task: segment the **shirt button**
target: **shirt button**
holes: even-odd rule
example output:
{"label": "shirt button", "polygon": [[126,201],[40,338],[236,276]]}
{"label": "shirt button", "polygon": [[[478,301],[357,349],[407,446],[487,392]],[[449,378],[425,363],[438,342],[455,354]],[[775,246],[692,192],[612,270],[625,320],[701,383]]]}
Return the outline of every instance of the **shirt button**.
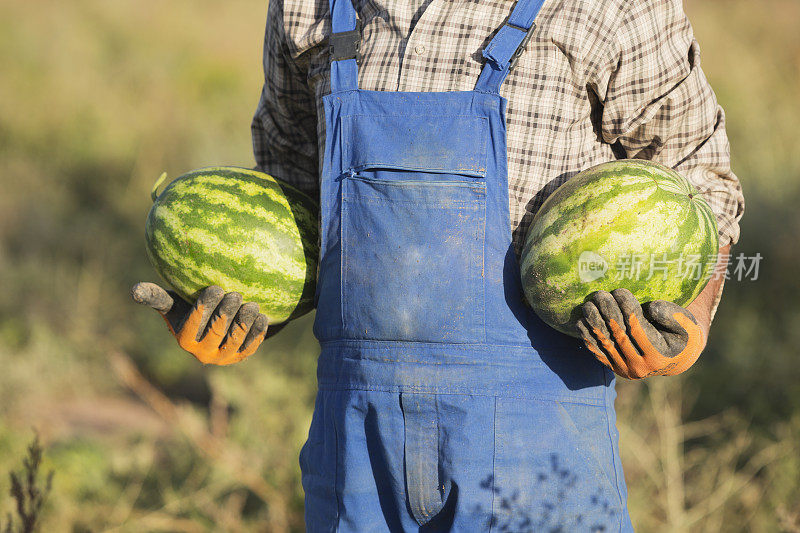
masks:
{"label": "shirt button", "polygon": [[417,45],[414,49],[414,50],[417,55],[421,55],[425,53],[426,50],[424,46],[422,45]]}

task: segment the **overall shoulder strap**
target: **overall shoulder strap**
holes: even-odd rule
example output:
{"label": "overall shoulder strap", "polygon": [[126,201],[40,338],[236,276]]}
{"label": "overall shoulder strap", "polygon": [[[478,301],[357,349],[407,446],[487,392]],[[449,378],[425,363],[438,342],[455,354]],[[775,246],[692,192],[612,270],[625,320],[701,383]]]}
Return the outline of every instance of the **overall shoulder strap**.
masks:
{"label": "overall shoulder strap", "polygon": [[331,72],[331,93],[335,92],[358,89],[358,62],[360,61],[359,50],[361,38],[361,27],[351,0],[329,0],[331,16],[332,33],[330,37]]}
{"label": "overall shoulder strap", "polygon": [[536,27],[534,20],[539,12],[545,0],[518,0],[508,19],[481,53],[487,60],[474,90],[498,94],[500,86],[508,74],[514,67],[519,57],[524,51]]}

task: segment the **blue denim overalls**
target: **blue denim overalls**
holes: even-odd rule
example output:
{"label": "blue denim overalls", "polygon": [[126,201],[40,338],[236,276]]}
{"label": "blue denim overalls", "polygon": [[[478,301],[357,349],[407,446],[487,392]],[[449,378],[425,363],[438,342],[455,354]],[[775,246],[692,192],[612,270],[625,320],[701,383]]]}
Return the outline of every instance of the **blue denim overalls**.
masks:
{"label": "blue denim overalls", "polygon": [[356,13],[350,0],[331,0],[332,36],[331,93],[323,98],[327,131],[321,186],[321,253],[314,332],[322,347],[318,365],[318,392],[312,424],[300,458],[309,532],[454,531],[632,531],[626,507],[626,490],[616,443],[614,376],[574,340],[545,326],[522,300],[518,262],[511,241],[506,154],[505,100],[498,89],[531,33],[543,0],[519,0],[508,20],[482,52],[487,62],[473,91],[426,93],[358,90]]}

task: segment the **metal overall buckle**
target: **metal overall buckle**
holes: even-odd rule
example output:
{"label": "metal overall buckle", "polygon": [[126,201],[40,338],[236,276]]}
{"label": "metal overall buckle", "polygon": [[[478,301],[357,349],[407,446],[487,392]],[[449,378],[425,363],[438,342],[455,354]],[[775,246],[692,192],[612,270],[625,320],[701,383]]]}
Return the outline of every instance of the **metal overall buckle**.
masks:
{"label": "metal overall buckle", "polygon": [[356,19],[356,26],[354,30],[344,32],[332,33],[329,39],[331,60],[334,61],[353,59],[360,65],[361,61],[360,47],[362,26],[360,19]]}
{"label": "metal overall buckle", "polygon": [[536,27],[536,23],[532,21],[530,28],[528,29],[523,28],[507,22],[506,25],[512,28],[526,33],[519,45],[511,57],[508,69],[510,71],[514,68],[519,58],[526,50],[529,42]]}

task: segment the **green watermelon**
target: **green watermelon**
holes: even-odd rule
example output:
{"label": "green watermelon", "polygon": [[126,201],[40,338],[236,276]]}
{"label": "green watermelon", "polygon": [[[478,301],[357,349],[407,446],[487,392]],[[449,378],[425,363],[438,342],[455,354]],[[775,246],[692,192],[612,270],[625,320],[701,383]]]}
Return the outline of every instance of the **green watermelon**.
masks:
{"label": "green watermelon", "polygon": [[535,216],[526,237],[521,258],[522,283],[527,301],[542,320],[561,332],[577,337],[576,322],[581,315],[580,306],[590,294],[598,290],[628,289],[643,303],[658,299],[667,300],[685,306],[701,292],[713,272],[718,250],[718,237],[716,220],[708,204],[685,178],[671,169],[650,161],[632,159],[608,162],[590,168],[572,177],[549,196]]}
{"label": "green watermelon", "polygon": [[210,285],[219,285],[227,292],[237,291],[248,301],[256,302],[271,324],[281,323],[310,311],[313,307],[318,255],[318,206],[309,196],[269,175],[249,169],[230,167],[211,167],[193,171],[176,178],[156,198],[154,186],[154,201],[147,218],[145,230],[147,254],[156,271],[176,292],[189,301],[195,301],[198,291]]}

